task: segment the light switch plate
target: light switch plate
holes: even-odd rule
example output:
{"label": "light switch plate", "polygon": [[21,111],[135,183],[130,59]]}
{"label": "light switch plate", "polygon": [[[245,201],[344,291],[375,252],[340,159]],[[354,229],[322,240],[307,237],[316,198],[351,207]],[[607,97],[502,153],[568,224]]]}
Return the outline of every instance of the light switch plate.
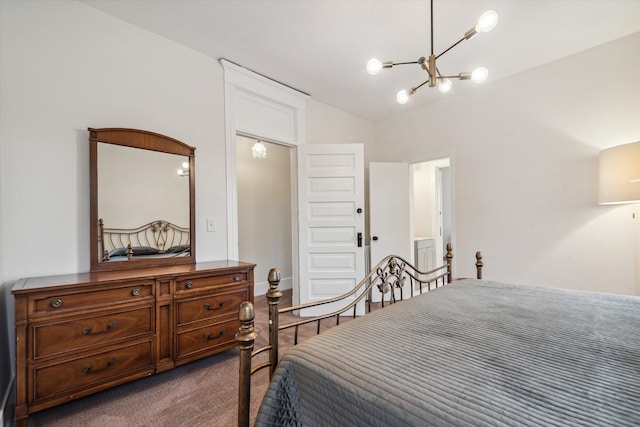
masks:
{"label": "light switch plate", "polygon": [[215,219],[211,218],[207,218],[206,221],[206,226],[207,232],[214,232],[216,231],[215,226]]}

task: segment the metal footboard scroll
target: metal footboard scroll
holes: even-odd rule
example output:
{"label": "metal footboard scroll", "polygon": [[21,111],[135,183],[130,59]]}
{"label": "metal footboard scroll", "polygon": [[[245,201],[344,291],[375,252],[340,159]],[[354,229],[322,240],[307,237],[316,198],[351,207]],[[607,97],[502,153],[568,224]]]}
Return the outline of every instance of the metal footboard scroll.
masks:
{"label": "metal footboard scroll", "polygon": [[[382,307],[402,300],[408,290],[411,297],[452,282],[452,266],[453,254],[451,244],[448,244],[444,264],[430,271],[421,272],[401,257],[393,255],[383,258],[352,290],[334,298],[283,308],[278,307],[282,294],[279,288],[280,276],[278,269],[271,269],[268,277],[269,289],[266,295],[269,314],[269,345],[254,350],[256,335],[254,325],[255,314],[253,304],[247,301],[241,304],[239,315],[240,327],[236,337],[240,354],[239,379],[238,426],[248,427],[250,422],[251,382],[251,375],[260,370],[269,367],[271,378],[278,362],[278,333],[286,329],[292,329],[294,334],[294,345],[298,343],[298,326],[313,323],[317,324],[316,333],[320,333],[321,321],[335,317],[336,324],[340,324],[340,316],[352,312],[352,316],[356,318],[356,306],[362,302],[366,303],[367,311],[372,311],[372,304]],[[296,312],[309,308],[344,301],[344,306],[323,315],[311,317],[302,317],[285,324],[280,324],[280,314]],[[476,252],[476,277],[481,279],[483,266],[481,252]],[[268,361],[252,366],[252,357],[268,351]],[[380,292],[381,298],[379,303],[372,303],[372,296],[374,291]]]}

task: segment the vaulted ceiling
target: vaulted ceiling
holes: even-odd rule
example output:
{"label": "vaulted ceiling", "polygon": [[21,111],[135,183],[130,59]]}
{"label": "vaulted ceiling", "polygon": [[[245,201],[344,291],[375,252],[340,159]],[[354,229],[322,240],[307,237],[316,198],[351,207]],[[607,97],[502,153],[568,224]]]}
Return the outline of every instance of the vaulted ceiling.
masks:
{"label": "vaulted ceiling", "polygon": [[[427,74],[416,65],[398,66],[374,76],[367,75],[366,64],[371,57],[398,62],[413,61],[430,54],[430,1],[378,0],[145,0],[81,0],[86,4],[126,21],[189,47],[215,59],[223,58],[306,93],[320,101],[372,121],[377,121],[414,107],[468,90],[483,90],[470,82],[455,81],[451,93],[444,95],[434,88],[422,87],[405,106],[395,103],[395,95],[399,90],[418,85],[427,79]],[[494,30],[461,43],[438,60],[439,71],[450,75],[484,66],[490,70],[486,84],[630,34],[640,31],[640,0],[434,0],[434,50],[436,55],[457,41],[474,25],[483,11],[493,9],[499,13],[499,23]],[[604,83],[607,73],[607,64],[593,64],[602,67]]]}

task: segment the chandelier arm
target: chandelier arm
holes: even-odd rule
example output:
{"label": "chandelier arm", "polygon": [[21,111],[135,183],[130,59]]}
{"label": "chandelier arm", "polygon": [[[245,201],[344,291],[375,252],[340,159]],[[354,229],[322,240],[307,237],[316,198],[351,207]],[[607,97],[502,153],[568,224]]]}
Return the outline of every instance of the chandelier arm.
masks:
{"label": "chandelier arm", "polygon": [[461,79],[461,75],[460,74],[456,75],[452,75],[448,76],[449,75],[442,75],[438,68],[436,67],[438,78],[443,79]]}
{"label": "chandelier arm", "polygon": [[404,62],[396,63],[392,63],[393,66],[400,65],[414,64],[418,64],[420,62],[418,61],[414,61],[410,62]]}
{"label": "chandelier arm", "polygon": [[466,39],[466,37],[462,37],[460,40],[455,43],[438,55],[437,54],[436,59],[443,55]]}
{"label": "chandelier arm", "polygon": [[418,89],[430,81],[428,80],[426,80],[426,81],[422,83],[414,88],[414,91]]}

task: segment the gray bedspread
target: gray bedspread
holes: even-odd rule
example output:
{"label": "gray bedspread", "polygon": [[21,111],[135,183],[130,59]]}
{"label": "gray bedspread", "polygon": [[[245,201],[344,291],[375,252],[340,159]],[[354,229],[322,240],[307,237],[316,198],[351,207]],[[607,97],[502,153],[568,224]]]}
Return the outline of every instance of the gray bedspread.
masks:
{"label": "gray bedspread", "polygon": [[293,348],[282,357],[259,411],[256,426],[640,426],[640,297],[633,297],[511,285],[487,281],[463,280],[374,312],[331,329]]}

